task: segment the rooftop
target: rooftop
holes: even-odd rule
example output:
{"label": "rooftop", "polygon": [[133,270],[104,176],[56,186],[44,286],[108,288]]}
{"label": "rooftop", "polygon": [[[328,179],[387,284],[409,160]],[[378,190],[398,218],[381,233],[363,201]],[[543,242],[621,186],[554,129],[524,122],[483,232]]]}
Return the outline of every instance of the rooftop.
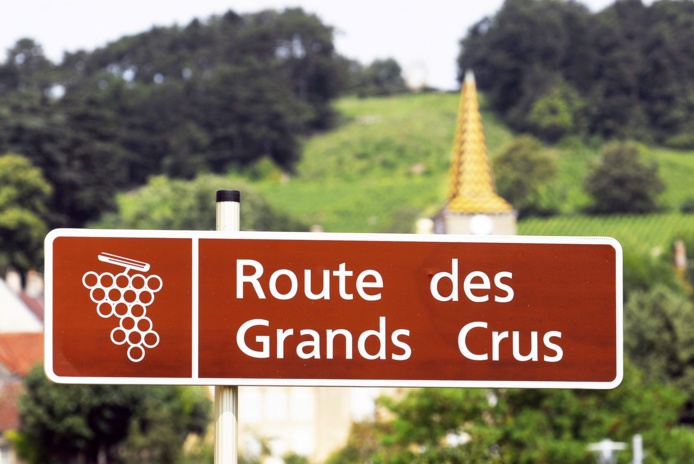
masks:
{"label": "rooftop", "polygon": [[0,333],[0,364],[4,366],[11,374],[21,377],[25,376],[35,365],[43,361],[44,336],[42,332],[32,332],[30,333]]}
{"label": "rooftop", "polygon": [[489,161],[479,106],[475,80],[472,72],[467,71],[462,87],[452,153],[448,199],[445,208],[453,212],[467,214],[500,214],[512,212],[513,207],[496,193]]}

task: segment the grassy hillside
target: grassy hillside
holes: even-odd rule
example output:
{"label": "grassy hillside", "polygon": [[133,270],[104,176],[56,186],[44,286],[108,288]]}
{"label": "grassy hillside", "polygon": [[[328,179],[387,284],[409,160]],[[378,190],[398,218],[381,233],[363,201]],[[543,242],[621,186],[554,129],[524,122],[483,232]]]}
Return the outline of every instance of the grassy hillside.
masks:
{"label": "grassy hillside", "polygon": [[[454,94],[434,93],[383,98],[360,99],[346,98],[336,103],[343,119],[339,127],[329,133],[317,135],[305,141],[303,159],[289,178],[260,181],[257,186],[271,204],[308,224],[320,224],[329,232],[411,232],[416,218],[433,214],[445,201],[448,169],[459,96]],[[556,157],[560,169],[559,178],[562,195],[562,216],[546,219],[530,219],[519,223],[519,233],[543,235],[612,235],[626,245],[648,250],[667,247],[674,234],[694,229],[694,216],[679,214],[679,207],[686,198],[694,198],[694,153],[646,147],[645,159],[658,163],[668,188],[660,199],[665,208],[663,215],[607,217],[585,217],[579,212],[590,200],[583,191],[583,180],[591,164],[599,155],[600,147],[591,148],[580,142],[545,148]],[[483,111],[484,127],[490,156],[494,157],[515,136],[489,112]]]}
{"label": "grassy hillside", "polygon": [[[296,216],[308,224],[321,224],[326,231],[353,232],[410,232],[416,218],[432,213],[443,204],[447,185],[447,175],[458,105],[458,94],[436,93],[385,98],[359,99],[351,98],[339,100],[336,107],[343,117],[341,125],[331,133],[317,135],[306,141],[302,160],[289,181],[266,181],[258,183],[259,188],[271,204]],[[485,129],[490,152],[498,151],[501,146],[513,138],[512,134],[489,113],[484,113]]]}
{"label": "grassy hillside", "polygon": [[544,219],[532,218],[519,222],[519,234],[530,235],[589,236],[607,236],[615,238],[622,244],[623,248],[628,248],[639,253],[657,256],[663,253],[667,253],[675,239],[690,235],[694,230],[694,215],[686,215],[678,213],[664,213],[639,216],[635,215],[587,216],[580,215],[560,216]]}

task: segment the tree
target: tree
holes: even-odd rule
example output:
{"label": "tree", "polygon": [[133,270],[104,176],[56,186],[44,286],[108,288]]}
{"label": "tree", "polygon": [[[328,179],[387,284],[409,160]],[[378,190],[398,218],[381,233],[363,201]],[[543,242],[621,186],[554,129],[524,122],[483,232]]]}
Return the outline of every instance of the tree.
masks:
{"label": "tree", "polygon": [[630,297],[625,307],[625,351],[634,362],[653,380],[677,386],[688,394],[687,406],[681,418],[688,423],[694,423],[694,336],[689,329],[694,323],[694,304],[686,295],[663,285],[656,285],[647,290],[634,292]]}
{"label": "tree", "polygon": [[335,117],[331,102],[342,92],[344,63],[334,49],[332,28],[322,23],[316,16],[298,9],[279,11],[269,10],[247,15],[238,15],[230,11],[220,17],[214,16],[205,22],[194,20],[186,28],[158,27],[137,35],[125,37],[94,52],[67,55],[60,68],[66,76],[66,97],[60,100],[92,98],[118,122],[116,140],[125,153],[120,158],[129,186],[142,185],[150,176],[164,173],[178,177],[191,178],[202,171],[225,172],[229,169],[245,168],[266,155],[284,169],[290,171],[298,159],[300,151],[299,138],[311,131],[330,127]]}
{"label": "tree", "polygon": [[41,94],[31,91],[24,91],[11,94],[0,100],[0,152],[20,153],[41,169],[43,175],[52,187],[52,194],[48,206],[48,222],[51,227],[80,227],[113,206],[113,199],[116,189],[123,186],[124,171],[123,161],[127,156],[115,140],[114,130],[118,127],[110,112],[102,107],[93,99],[74,99],[68,96],[59,103],[44,99]]}
{"label": "tree", "polygon": [[344,61],[333,48],[333,29],[299,8],[242,15],[231,12],[204,22],[195,20],[185,27],[156,27],[146,32],[122,38],[93,52],[80,51],[66,55],[62,63],[54,65],[44,57],[41,46],[28,38],[19,41],[0,65],[0,152],[20,152],[41,170],[53,189],[48,209],[50,227],[81,227],[115,207],[115,192],[144,184],[151,176],[165,174],[173,177],[190,179],[202,172],[224,172],[249,168],[265,157],[284,170],[290,172],[300,157],[300,141],[308,132],[329,127],[333,118],[332,100],[342,92]]}
{"label": "tree", "polygon": [[644,102],[640,99],[639,94],[645,75],[646,66],[642,50],[643,29],[649,29],[646,22],[648,11],[640,0],[624,0],[613,4],[595,17],[594,25],[588,35],[595,52],[593,61],[595,68],[593,77],[596,83],[587,94],[587,104],[591,111],[591,132],[604,136],[637,139],[647,138],[650,134],[649,125],[644,109]]}
{"label": "tree", "polygon": [[378,452],[380,445],[377,435],[378,431],[378,424],[370,422],[356,422],[352,424],[346,443],[342,448],[335,451],[326,459],[326,464],[352,464],[370,462],[370,458]]}
{"label": "tree", "polygon": [[20,456],[32,463],[69,463],[79,459],[87,464],[102,462],[138,462],[156,464],[174,463],[181,456],[183,443],[189,434],[202,434],[209,423],[210,402],[201,388],[162,386],[155,387],[106,385],[61,385],[48,382],[40,364],[28,374],[24,381],[25,391],[19,401],[21,427],[15,438]]}
{"label": "tree", "polygon": [[552,185],[558,171],[555,161],[543,148],[541,143],[536,139],[530,136],[521,136],[506,147],[493,161],[493,167],[497,188],[500,195],[511,203],[518,212],[519,217],[551,214],[556,211],[556,203],[552,204]]}
{"label": "tree", "polygon": [[672,266],[672,260],[665,259],[666,254],[659,256],[655,256],[650,252],[640,251],[632,247],[625,247],[623,251],[623,288],[625,301],[629,300],[632,294],[638,291],[647,291],[651,288],[661,285],[676,290],[681,291],[681,283],[679,283]]}
{"label": "tree", "polygon": [[577,91],[567,83],[560,80],[534,101],[527,116],[527,126],[530,131],[545,140],[551,143],[559,141],[562,137],[573,134],[582,133],[584,128],[584,115],[585,105]]}
{"label": "tree", "polygon": [[[349,453],[334,456],[330,462],[343,464],[369,461],[375,463],[463,463],[467,462],[566,463],[590,463],[595,461],[586,448],[588,444],[608,437],[620,441],[631,441],[633,434],[640,433],[650,457],[655,462],[684,462],[694,458],[694,434],[689,428],[675,427],[684,395],[672,387],[645,380],[641,372],[627,363],[623,382],[618,388],[605,391],[534,389],[519,390],[443,389],[430,388],[409,390],[400,398],[383,398],[380,403],[386,407],[388,420],[378,423],[373,429],[380,442],[378,449],[366,459],[348,448]],[[368,449],[368,436],[363,449]]]}
{"label": "tree", "polygon": [[171,180],[162,176],[153,177],[146,185],[135,191],[119,196],[119,212],[106,215],[96,227],[171,230],[214,230],[216,209],[214,197],[216,191],[232,187],[241,191],[241,230],[271,230],[284,231],[307,230],[304,226],[287,216],[273,210],[268,204],[255,190],[245,183],[218,176],[202,175],[191,181]]}
{"label": "tree", "polygon": [[310,106],[292,97],[290,90],[282,83],[276,82],[273,77],[274,67],[252,59],[236,66],[225,66],[217,70],[215,77],[200,83],[194,105],[198,123],[209,135],[209,143],[207,147],[207,164],[215,172],[223,172],[229,168],[247,166],[264,156],[269,156],[280,166],[288,170],[297,162],[299,152],[298,135],[303,132],[306,122],[312,115]]}
{"label": "tree", "polygon": [[24,273],[32,268],[39,268],[42,260],[43,240],[47,232],[46,220],[48,215],[46,205],[51,193],[51,188],[42,175],[41,171],[35,167],[25,158],[18,155],[8,154],[0,157],[0,272],[5,272],[10,265]]}
{"label": "tree", "polygon": [[656,198],[665,188],[665,184],[658,174],[658,168],[656,164],[646,165],[640,159],[637,145],[630,143],[613,143],[604,148],[598,161],[592,168],[585,180],[584,189],[594,199],[589,211],[598,214],[614,214],[623,213],[642,214],[659,210]]}
{"label": "tree", "polygon": [[331,127],[336,117],[329,103],[342,92],[345,83],[342,73],[342,61],[334,48],[333,39],[334,32],[333,28],[322,23],[316,15],[308,13],[300,8],[289,8],[281,12],[268,10],[246,17],[248,32],[240,36],[240,49],[244,51],[248,48],[256,50],[255,56],[272,62],[277,68],[277,74],[284,77],[290,92],[304,104],[310,105],[312,116],[306,122],[311,129],[325,129]]}
{"label": "tree", "polygon": [[[581,135],[583,131],[603,137],[663,142],[678,146],[690,146],[694,108],[694,60],[686,45],[694,41],[694,4],[690,2],[655,2],[646,6],[642,0],[619,0],[600,12],[592,13],[580,3],[555,0],[506,0],[494,16],[485,18],[471,28],[461,42],[461,50],[458,60],[460,78],[468,68],[475,71],[479,88],[487,94],[491,105],[514,129],[528,131],[545,139],[548,128]],[[579,124],[570,129],[571,101],[580,102]],[[576,95],[558,92],[557,81],[573,90]]]}
{"label": "tree", "polygon": [[54,66],[45,56],[42,47],[32,39],[22,38],[16,42],[14,46],[8,50],[6,62],[0,66],[0,95],[6,92],[21,90],[32,90],[42,93],[48,90],[52,84]]}
{"label": "tree", "polygon": [[694,5],[687,3],[658,2],[650,6],[648,13],[648,32],[643,39],[643,48],[649,83],[641,87],[640,94],[649,103],[645,109],[657,139],[675,148],[694,149],[694,127],[691,116],[694,111],[694,92],[690,78],[694,72],[694,59],[686,50],[687,44],[694,40],[694,32],[691,26],[694,22]]}
{"label": "tree", "polygon": [[369,65],[364,67],[357,63],[351,63],[352,74],[351,91],[356,93],[359,97],[384,96],[405,93],[407,89],[400,65],[392,57],[387,59],[375,60]]}
{"label": "tree", "polygon": [[461,80],[466,70],[474,70],[479,88],[485,92],[492,107],[503,115],[507,122],[517,129],[525,129],[527,115],[536,101],[551,91],[558,75],[568,84],[573,85],[576,81],[563,70],[570,69],[584,72],[592,66],[590,60],[585,60],[585,37],[591,13],[579,3],[553,0],[507,0],[493,18],[485,18],[473,26],[461,43],[461,51],[458,58],[459,76]]}

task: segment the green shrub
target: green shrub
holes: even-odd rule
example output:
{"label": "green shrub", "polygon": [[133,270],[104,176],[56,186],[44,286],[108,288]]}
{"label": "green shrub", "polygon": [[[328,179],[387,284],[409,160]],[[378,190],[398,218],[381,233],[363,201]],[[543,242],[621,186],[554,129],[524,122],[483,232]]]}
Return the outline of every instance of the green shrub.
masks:
{"label": "green shrub", "polygon": [[600,214],[634,213],[640,214],[658,211],[660,208],[656,200],[657,195],[665,191],[665,185],[658,172],[658,167],[655,163],[647,165],[641,161],[638,149],[636,144],[620,142],[607,145],[603,150],[599,160],[592,168],[584,183],[585,190],[593,199],[593,203],[589,208],[589,212]]}

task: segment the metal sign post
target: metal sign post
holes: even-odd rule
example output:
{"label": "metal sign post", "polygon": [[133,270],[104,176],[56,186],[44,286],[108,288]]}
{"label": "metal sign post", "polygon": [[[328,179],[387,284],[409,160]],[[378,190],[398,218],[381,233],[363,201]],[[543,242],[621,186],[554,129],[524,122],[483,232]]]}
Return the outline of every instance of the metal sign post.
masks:
{"label": "metal sign post", "polygon": [[[238,386],[225,386],[215,386],[215,441],[214,464],[236,464],[238,459]],[[216,230],[238,232],[240,228],[240,192],[236,190],[221,190],[216,192]]]}

